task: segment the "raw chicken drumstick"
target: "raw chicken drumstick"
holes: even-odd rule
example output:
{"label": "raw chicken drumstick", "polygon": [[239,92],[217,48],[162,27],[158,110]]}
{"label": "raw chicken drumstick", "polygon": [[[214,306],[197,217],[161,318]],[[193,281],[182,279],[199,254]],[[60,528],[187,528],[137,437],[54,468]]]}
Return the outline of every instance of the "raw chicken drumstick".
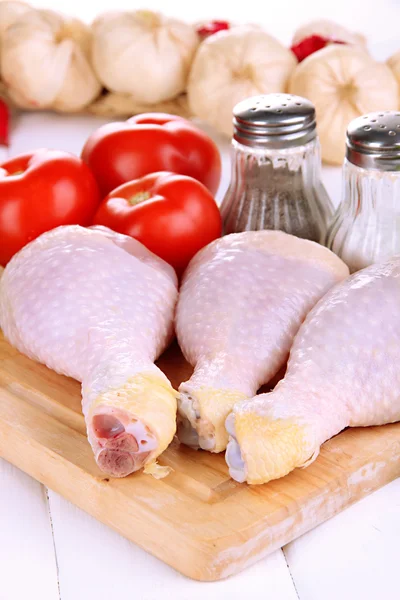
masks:
{"label": "raw chicken drumstick", "polygon": [[86,229],[78,226],[65,226],[44,234],[21,250],[8,264],[0,280],[0,324],[6,337],[19,351],[60,373],[82,381],[82,402],[89,440],[99,467],[112,476],[124,476],[152,462],[171,443],[176,427],[176,394],[167,378],[153,363],[156,358],[164,349],[172,336],[174,311],[177,298],[177,279],[173,269],[135,240],[103,228]]}
{"label": "raw chicken drumstick", "polygon": [[191,263],[185,275],[178,303],[176,325],[179,344],[186,358],[196,368],[192,377],[180,386],[178,432],[181,442],[218,453],[226,448],[228,437],[225,427],[225,419],[237,401],[253,396],[261,385],[269,381],[285,363],[294,337],[309,310],[333,285],[347,276],[349,272],[345,264],[328,249],[313,242],[275,231],[257,231],[229,235],[214,242],[198,253]]}
{"label": "raw chicken drumstick", "polygon": [[321,444],[348,426],[366,426],[379,425],[400,420],[400,256],[385,263],[371,266],[352,276],[330,291],[311,311],[295,339],[291,352],[286,376],[271,393],[261,395],[237,405],[227,420],[227,428],[231,437],[226,454],[231,476],[237,480],[257,484],[281,477],[317,456]]}

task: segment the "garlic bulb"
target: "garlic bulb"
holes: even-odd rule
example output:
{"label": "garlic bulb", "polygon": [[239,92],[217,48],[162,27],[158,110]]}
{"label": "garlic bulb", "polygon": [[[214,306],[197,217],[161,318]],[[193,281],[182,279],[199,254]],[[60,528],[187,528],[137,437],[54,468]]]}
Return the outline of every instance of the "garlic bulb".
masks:
{"label": "garlic bulb", "polygon": [[199,42],[195,29],[191,26],[180,21],[149,11],[139,10],[132,12],[107,13],[93,22],[93,64],[99,78],[108,89],[114,92],[132,95],[137,103],[153,104],[171,99],[185,90],[188,74],[193,57]]}
{"label": "garlic bulb", "polygon": [[[393,55],[388,59],[387,64],[392,71],[399,85],[400,85],[400,51],[399,51]],[[397,108],[400,108],[400,98],[399,100],[399,104]]]}
{"label": "garlic bulb", "polygon": [[23,14],[32,10],[33,10],[29,5],[18,1],[12,0],[8,1],[6,0],[0,2],[0,46],[4,33],[9,26]]}
{"label": "garlic bulb", "polygon": [[0,2],[0,36],[4,33],[7,28],[15,22],[19,17],[28,12],[33,10],[29,5],[23,2],[12,0],[8,1],[6,0]]}
{"label": "garlic bulb", "polygon": [[344,158],[346,129],[351,120],[360,115],[375,111],[397,109],[399,100],[399,91],[397,81],[387,65],[375,61],[363,50],[353,46],[331,45],[311,55],[296,67],[291,79],[289,87],[290,92],[307,98],[312,101],[316,108],[318,128],[322,149],[322,158],[327,162],[340,165]]}
{"label": "garlic bulb", "polygon": [[228,135],[232,134],[232,110],[238,102],[248,97],[260,94],[286,91],[288,80],[297,63],[293,54],[274,38],[259,28],[250,26],[242,26],[210,36],[200,46],[193,63],[189,79],[188,88],[189,106],[194,115],[213,125],[217,130]]}
{"label": "garlic bulb", "polygon": [[298,44],[299,43],[306,38],[313,35],[319,35],[319,36],[337,41],[341,41],[351,45],[360,45],[365,46],[366,40],[364,36],[349,30],[341,25],[329,20],[322,19],[313,21],[306,24],[297,29],[293,36],[292,45]]}
{"label": "garlic bulb", "polygon": [[7,86],[9,95],[16,104],[24,108],[50,108],[61,111],[78,111],[90,103],[101,92],[101,87],[90,65],[89,59],[91,30],[77,19],[69,19],[49,10],[31,10],[20,17],[4,32],[2,41],[1,70],[3,79]]}

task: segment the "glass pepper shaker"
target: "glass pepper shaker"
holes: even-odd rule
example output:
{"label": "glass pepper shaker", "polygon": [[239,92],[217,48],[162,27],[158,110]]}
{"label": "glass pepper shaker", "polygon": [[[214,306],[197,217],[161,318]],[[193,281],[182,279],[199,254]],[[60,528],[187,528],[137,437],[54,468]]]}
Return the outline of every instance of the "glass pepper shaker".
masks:
{"label": "glass pepper shaker", "polygon": [[225,233],[265,229],[281,230],[294,235],[323,243],[326,236],[327,224],[333,213],[332,204],[321,181],[321,170],[320,147],[316,131],[315,109],[311,102],[301,97],[284,94],[270,94],[249,98],[236,105],[233,112],[232,167],[231,183],[221,206]]}
{"label": "glass pepper shaker", "polygon": [[368,114],[353,120],[347,128],[346,155],[343,168],[342,200],[335,213],[329,227],[326,242],[327,246],[342,258],[353,272],[371,264],[400,253],[400,112],[384,111]]}

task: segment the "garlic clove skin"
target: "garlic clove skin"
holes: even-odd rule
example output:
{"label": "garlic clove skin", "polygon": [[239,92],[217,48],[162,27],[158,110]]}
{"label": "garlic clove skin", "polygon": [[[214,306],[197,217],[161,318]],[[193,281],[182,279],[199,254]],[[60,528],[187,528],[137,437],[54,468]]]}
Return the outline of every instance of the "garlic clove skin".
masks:
{"label": "garlic clove skin", "polygon": [[1,44],[4,33],[8,27],[12,25],[20,16],[30,11],[35,10],[27,4],[23,2],[12,0],[6,0],[0,2],[0,52],[1,50]]}
{"label": "garlic clove skin", "polygon": [[293,35],[292,45],[296,45],[306,38],[313,35],[318,35],[332,40],[344,42],[351,45],[362,46],[366,46],[366,38],[361,34],[352,31],[333,21],[326,19],[312,21],[298,28]]}
{"label": "garlic clove skin", "polygon": [[318,132],[322,148],[322,157],[324,161],[333,164],[342,164],[345,154],[345,143],[347,126],[354,118],[370,112],[397,109],[399,102],[399,93],[398,84],[395,77],[387,65],[375,61],[362,49],[353,46],[331,45],[311,55],[297,66],[291,78],[289,88],[290,93],[300,95],[312,101],[316,108]]}
{"label": "garlic clove skin", "polygon": [[106,87],[113,92],[132,95],[137,103],[154,104],[172,99],[185,90],[191,63],[199,42],[196,31],[191,25],[155,12],[140,10],[131,12],[110,12],[97,18],[93,24],[93,36],[92,57],[95,70],[99,78]]}
{"label": "garlic clove skin", "polygon": [[94,73],[89,61],[91,30],[78,20],[65,18],[54,11],[47,10],[29,11],[18,19],[5,31],[2,42],[1,71],[11,99],[22,108],[47,108],[70,112],[79,111],[93,101],[101,92],[101,85]]}
{"label": "garlic clove skin", "polygon": [[34,10],[33,8],[24,2],[13,0],[6,0],[0,2],[0,36],[2,36],[6,29],[11,25],[21,16],[26,13]]}
{"label": "garlic clove skin", "polygon": [[[399,85],[399,91],[400,89],[400,51],[398,51],[388,59],[386,63],[391,70],[395,77]],[[398,104],[396,108],[400,108],[400,93],[399,95],[399,100]]]}
{"label": "garlic clove skin", "polygon": [[258,27],[248,26],[239,26],[227,31],[222,31],[211,36],[202,42],[194,59],[188,83],[188,96],[190,109],[195,115],[226,135],[232,135],[232,112],[235,105],[245,98],[261,94],[286,91],[289,78],[297,63],[295,56],[277,40]]}

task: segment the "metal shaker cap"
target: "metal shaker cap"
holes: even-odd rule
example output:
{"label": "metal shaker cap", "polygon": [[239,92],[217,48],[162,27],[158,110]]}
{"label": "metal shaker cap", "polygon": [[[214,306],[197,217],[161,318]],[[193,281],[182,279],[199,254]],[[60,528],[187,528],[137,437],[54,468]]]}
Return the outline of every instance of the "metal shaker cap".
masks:
{"label": "metal shaker cap", "polygon": [[306,144],[316,137],[316,130],[315,109],[312,103],[308,100],[299,96],[277,93],[273,94],[255,96],[242,101],[235,106],[233,112],[233,122],[234,130],[233,139],[242,144],[247,146],[272,149],[282,149]]}
{"label": "metal shaker cap", "polygon": [[396,111],[384,111],[371,113],[357,118],[352,121],[348,127],[347,131],[346,150],[346,157],[348,161],[357,166],[368,169],[377,169],[383,171],[393,171],[400,170],[400,112]]}

